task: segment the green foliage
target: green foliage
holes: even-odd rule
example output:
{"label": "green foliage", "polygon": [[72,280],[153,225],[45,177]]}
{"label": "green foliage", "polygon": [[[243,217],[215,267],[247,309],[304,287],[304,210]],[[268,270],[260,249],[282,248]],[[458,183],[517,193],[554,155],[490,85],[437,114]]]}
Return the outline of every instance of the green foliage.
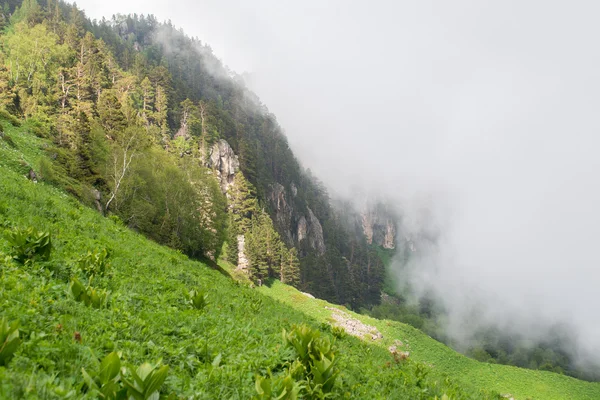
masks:
{"label": "green foliage", "polygon": [[[0,257],[0,302],[3,316],[12,321],[18,319],[27,338],[7,368],[0,367],[0,398],[98,398],[94,392],[80,393],[85,383],[81,369],[85,369],[93,379],[100,363],[95,355],[105,355],[118,349],[122,354],[121,369],[126,368],[125,378],[134,383],[128,365],[139,366],[147,360],[162,360],[169,365],[169,375],[163,384],[162,393],[174,393],[183,398],[218,399],[247,399],[256,394],[256,375],[279,379],[289,375],[299,386],[307,374],[294,349],[281,345],[282,329],[294,324],[306,324],[315,328],[330,319],[329,303],[309,297],[277,281],[254,290],[237,284],[217,270],[160,245],[82,205],[64,192],[42,182],[36,185],[24,181],[19,164],[21,158],[35,164],[45,153],[39,148],[49,142],[17,129],[10,132],[19,146],[19,152],[0,145],[0,213],[3,226],[42,226],[53,233],[52,265],[68,266],[91,247],[111,249],[111,279],[95,278],[96,285],[111,290],[111,307],[93,308],[74,302],[62,279],[46,269],[36,271]],[[385,337],[381,340],[365,342],[350,336],[336,342],[335,367],[340,371],[331,393],[337,396],[361,399],[386,398],[430,399],[447,394],[451,399],[495,398],[486,389],[490,388],[522,398],[532,397],[552,400],[598,398],[600,391],[598,385],[543,371],[525,371],[500,365],[483,364],[462,356],[411,327],[391,321],[371,320],[346,310],[352,316],[378,328]],[[200,315],[181,296],[192,288],[210,288],[211,312]],[[410,346],[410,359],[397,365],[386,348],[397,339]],[[10,244],[0,237],[0,252],[9,254]],[[417,370],[418,364],[429,371],[425,376]],[[308,397],[308,387],[299,396]],[[433,369],[422,364],[435,364]]]}
{"label": "green foliage", "polygon": [[168,374],[169,367],[158,364],[152,365],[148,363],[144,363],[137,368],[127,364],[122,366],[119,353],[113,352],[105,357],[100,364],[97,372],[89,374],[83,367],[82,374],[86,385],[89,391],[95,392],[99,398],[110,400],[115,399],[130,399],[139,400],[158,399],[160,390]]}
{"label": "green foliage", "polygon": [[20,107],[25,115],[29,117],[36,116],[44,116],[55,101],[53,96],[54,88],[58,86],[57,79],[59,75],[58,70],[67,60],[72,50],[65,44],[59,44],[60,38],[56,33],[49,31],[44,23],[31,26],[24,22],[15,24],[10,33],[2,37],[5,54],[5,64],[10,69],[8,78],[13,90],[18,94]]}
{"label": "green foliage", "polygon": [[[0,131],[0,138],[12,148],[16,148],[17,147],[15,142],[13,140],[9,135],[5,133]],[[0,130],[2,130],[2,126],[0,124]]]}
{"label": "green foliage", "polygon": [[103,91],[98,100],[98,105],[97,110],[99,114],[101,123],[107,132],[112,135],[117,135],[127,126],[125,116],[122,110],[122,106],[117,97],[113,91]]}
{"label": "green foliage", "polygon": [[338,339],[342,339],[346,337],[347,336],[347,332],[346,331],[343,327],[337,326],[332,326],[331,329],[333,336]]}
{"label": "green foliage", "polygon": [[168,375],[169,367],[165,365],[160,365],[160,363],[153,365],[148,363],[144,363],[135,370],[132,368],[128,368],[128,374],[123,378],[123,382],[127,389],[128,398],[138,400],[158,399],[160,389]]}
{"label": "green foliage", "polygon": [[297,287],[300,283],[300,262],[298,259],[298,253],[295,247],[288,250],[284,248],[282,243],[281,256],[281,262],[280,279],[283,283]]}
{"label": "green foliage", "polygon": [[189,297],[191,306],[194,308],[202,311],[208,304],[208,293],[202,290],[198,291],[194,289],[189,292]]}
{"label": "green foliage", "polygon": [[282,399],[280,400],[294,400],[298,399],[300,393],[303,388],[302,384],[295,380],[291,374],[284,375],[286,376],[272,377],[274,376],[268,377],[257,376],[255,383],[255,389],[257,393],[254,397],[254,399],[261,400]]}
{"label": "green foliage", "polygon": [[272,376],[266,377],[257,377],[255,385],[259,398],[275,398],[296,399],[299,393],[310,399],[321,399],[331,397],[336,379],[341,372],[336,366],[337,362],[334,352],[333,344],[329,338],[322,336],[320,331],[305,325],[294,325],[289,332],[284,329],[283,334],[284,344],[295,351],[296,359],[289,364],[284,376],[276,378]]}
{"label": "green foliage", "polygon": [[10,324],[4,317],[0,322],[0,366],[6,366],[10,360],[13,356],[22,341],[19,337],[19,332],[18,328],[19,324],[17,320]]}
{"label": "green foliage", "polygon": [[288,250],[275,229],[271,219],[267,213],[263,211],[254,211],[250,226],[245,230],[246,246],[246,253],[249,260],[250,272],[251,278],[256,282],[261,282],[269,278],[279,278],[282,282],[292,285],[298,285],[300,282],[300,264],[297,257],[297,252],[295,248]]}
{"label": "green foliage", "polygon": [[97,309],[101,308],[105,306],[107,301],[108,293],[104,290],[94,288],[89,285],[85,287],[76,277],[72,277],[70,285],[70,290],[75,300],[79,302],[83,302],[86,306],[90,306]]}
{"label": "green foliage", "polygon": [[107,273],[110,268],[109,254],[108,249],[104,248],[96,251],[89,251],[83,256],[78,259],[77,264],[78,268],[88,276],[103,276]]}
{"label": "green foliage", "polygon": [[12,125],[16,127],[20,127],[21,125],[21,121],[16,117],[7,111],[7,110],[0,108],[0,119],[3,119],[7,121]]}
{"label": "green foliage", "polygon": [[21,263],[24,263],[29,260],[33,260],[37,259],[46,261],[50,258],[52,247],[52,241],[50,232],[40,231],[33,227],[29,227],[25,228],[14,228],[6,233],[5,237],[12,247],[12,258]]}
{"label": "green foliage", "polygon": [[88,390],[97,394],[99,398],[110,400],[117,399],[126,398],[126,391],[121,381],[121,362],[120,357],[117,352],[112,352],[105,357],[100,363],[98,371],[89,373],[82,367],[82,371],[83,378]]}
{"label": "green foliage", "polygon": [[258,212],[258,206],[255,195],[255,189],[246,179],[241,171],[237,171],[234,177],[232,189],[230,193],[229,204],[230,211],[233,216],[234,228],[236,232],[242,234],[246,232],[251,228],[253,215]]}

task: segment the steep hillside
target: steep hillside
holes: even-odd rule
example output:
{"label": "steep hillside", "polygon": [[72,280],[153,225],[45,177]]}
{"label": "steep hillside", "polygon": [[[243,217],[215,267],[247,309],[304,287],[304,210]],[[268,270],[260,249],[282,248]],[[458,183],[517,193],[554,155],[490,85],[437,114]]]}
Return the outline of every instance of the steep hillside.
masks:
{"label": "steep hillside", "polygon": [[[31,167],[43,161],[46,142],[29,133],[30,127],[14,128],[4,120],[5,129],[0,142],[0,223],[4,230],[0,245],[1,280],[0,291],[1,317],[10,322],[18,321],[22,342],[5,365],[0,366],[0,398],[95,398],[96,394],[86,389],[82,369],[93,375],[99,368],[99,361],[112,352],[118,352],[124,364],[161,363],[169,366],[168,376],[161,388],[161,394],[175,394],[175,398],[248,398],[256,395],[255,380],[271,371],[275,376],[282,375],[294,352],[282,345],[281,330],[291,330],[293,324],[306,323],[331,338],[336,335],[335,353],[340,373],[333,390],[335,397],[374,399],[431,399],[445,395],[452,399],[497,398],[493,393],[510,394],[519,399],[592,399],[600,397],[600,385],[581,381],[551,373],[480,363],[466,358],[404,324],[362,317],[342,308],[343,313],[335,312],[333,305],[321,300],[316,300],[276,281],[269,288],[251,289],[233,280],[224,272],[188,258],[180,253],[154,243],[124,227],[117,219],[109,219],[82,205],[72,197],[42,182],[35,183],[26,177]],[[51,234],[52,248],[48,261],[42,257],[21,263],[10,257],[16,252],[4,235],[29,227]],[[109,265],[106,273],[90,280],[94,289],[108,291],[108,299],[98,309],[75,300],[68,282],[75,276],[84,282],[87,265]],[[382,338],[371,329],[363,341],[330,327],[340,315],[347,320],[361,320],[380,331]],[[207,304],[199,310],[191,306],[187,294],[192,290],[205,291]],[[106,264],[100,256],[93,264],[80,262],[90,252],[98,254],[104,249],[109,253]],[[388,346],[396,346],[394,357]]]}
{"label": "steep hillside", "polygon": [[[42,148],[48,143],[31,135],[26,126],[17,130],[7,124],[0,145],[0,221],[3,231],[0,247],[1,279],[0,290],[1,318],[19,324],[21,342],[12,358],[0,357],[4,365],[0,366],[0,398],[96,398],[96,393],[85,388],[83,370],[92,375],[100,368],[99,361],[112,352],[118,351],[122,360],[135,366],[148,362],[169,365],[169,374],[160,392],[186,398],[249,398],[255,394],[255,378],[271,371],[278,376],[293,353],[282,344],[281,329],[291,329],[293,324],[306,323],[323,331],[323,335],[332,337],[324,322],[240,284],[205,264],[190,260],[179,252],[161,246],[126,228],[116,219],[109,219],[82,205],[72,197],[42,182],[36,183],[27,179],[30,167],[39,164],[44,157]],[[368,398],[432,398],[446,393],[453,398],[479,397],[479,390],[462,389],[421,364],[407,360],[397,363],[386,349],[348,337],[336,341],[335,352],[340,372],[334,391],[337,397]],[[49,258],[12,259],[21,247],[7,240],[10,234],[30,227],[50,234],[52,246]],[[107,268],[104,274],[98,273],[88,283],[100,293],[107,291],[108,298],[97,308],[76,300],[69,282],[77,278],[87,286],[87,273],[100,265]],[[187,295],[192,289],[206,294],[206,305],[199,310],[191,306]],[[105,248],[109,258],[97,257],[90,264],[88,254],[100,254]]]}
{"label": "steep hillside", "polygon": [[[0,67],[0,108],[29,121],[36,134],[52,139],[47,153],[56,163],[42,165],[45,178],[106,214],[117,215],[130,227],[160,243],[178,249],[191,256],[215,258],[227,240],[231,253],[255,282],[288,274],[295,285],[322,298],[357,309],[378,303],[383,282],[383,265],[368,241],[393,245],[393,232],[368,237],[355,228],[360,218],[358,212],[331,206],[327,190],[319,180],[300,166],[275,118],[253,93],[213,55],[209,46],[184,34],[169,23],[160,23],[153,15],[114,16],[111,20],[90,21],[75,6],[58,1],[28,0],[6,3],[2,14],[4,27],[1,37]],[[219,193],[214,177],[206,172],[215,146],[230,147],[236,158],[237,181],[232,181],[234,193]],[[364,228],[371,232],[379,222],[366,217]]]}
{"label": "steep hillside", "polygon": [[394,321],[374,319],[328,303],[322,300],[309,298],[294,288],[277,283],[270,288],[260,288],[261,293],[283,302],[313,318],[323,321],[335,321],[336,308],[342,310],[348,319],[354,319],[377,329],[382,335],[382,339],[372,340],[367,337],[367,341],[379,347],[386,348],[396,345],[399,350],[410,353],[409,357],[416,361],[425,363],[435,371],[444,373],[453,378],[465,387],[490,389],[508,397],[519,399],[594,399],[600,397],[600,384],[595,382],[587,382],[563,375],[545,371],[536,371],[509,366],[479,362],[460,354],[411,326]]}

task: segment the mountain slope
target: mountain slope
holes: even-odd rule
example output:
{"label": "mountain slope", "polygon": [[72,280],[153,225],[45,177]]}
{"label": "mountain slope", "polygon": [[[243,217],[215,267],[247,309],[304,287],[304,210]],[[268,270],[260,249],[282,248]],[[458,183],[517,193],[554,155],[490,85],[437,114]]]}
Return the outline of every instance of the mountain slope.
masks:
{"label": "mountain slope", "polygon": [[[171,368],[161,393],[196,398],[249,398],[255,394],[254,383],[256,375],[264,375],[269,368],[278,374],[289,353],[282,345],[281,330],[295,323],[307,323],[329,335],[330,303],[309,298],[294,289],[275,282],[271,288],[250,289],[202,263],[190,260],[180,253],[157,244],[86,207],[70,196],[44,183],[34,183],[25,178],[31,167],[41,162],[47,142],[28,133],[31,127],[13,128],[5,121],[6,130],[0,143],[0,223],[7,232],[17,227],[34,227],[51,233],[53,246],[50,260],[20,264],[10,259],[11,249],[5,238],[0,239],[1,265],[0,306],[1,316],[20,323],[22,343],[8,366],[0,366],[0,398],[43,398],[96,397],[91,393],[85,393],[81,368],[92,371],[98,368],[98,360],[112,351],[122,352],[122,358],[136,365],[161,359]],[[378,328],[384,337],[371,344],[348,336],[337,341],[341,375],[336,384],[335,397],[366,398],[438,398],[445,394],[452,398],[495,398],[493,391],[513,394],[516,398],[561,399],[591,399],[600,397],[600,385],[576,380],[555,374],[479,363],[466,358],[408,326],[399,323],[375,320],[348,313]],[[88,252],[106,248],[109,252],[110,272],[107,277],[93,278],[93,286],[110,291],[107,307],[94,309],[74,300],[68,289],[68,279],[78,274],[77,261]],[[192,289],[208,291],[208,304],[204,311],[194,310],[187,302],[186,293]],[[386,348],[395,339],[409,344],[410,357],[397,363]]]}
{"label": "mountain slope", "polygon": [[594,399],[600,397],[600,384],[595,382],[586,382],[567,376],[545,371],[524,369],[511,366],[479,362],[460,354],[411,326],[394,321],[374,319],[345,309],[322,300],[310,298],[292,287],[277,283],[270,288],[264,287],[259,289],[261,293],[281,301],[317,320],[331,321],[333,308],[338,308],[353,318],[378,329],[384,337],[380,340],[370,341],[377,346],[385,348],[393,345],[398,340],[404,344],[399,348],[408,351],[411,359],[431,365],[435,370],[449,375],[466,387],[477,389],[483,388],[490,389],[502,394],[508,394],[517,399],[573,399],[577,398]]}
{"label": "mountain slope", "polygon": [[[43,153],[40,147],[46,143],[26,132],[27,126],[18,131],[9,127],[0,143],[0,222],[7,232],[19,227],[31,227],[52,233],[53,248],[50,260],[20,264],[12,260],[10,245],[3,237],[0,241],[2,270],[0,290],[1,315],[9,321],[19,321],[23,342],[8,365],[0,367],[0,398],[52,398],[81,397],[84,392],[81,368],[91,371],[98,369],[98,360],[112,351],[122,352],[122,358],[136,365],[161,359],[171,368],[162,392],[197,398],[250,398],[254,393],[255,375],[264,375],[268,369],[278,371],[290,354],[281,343],[281,331],[295,323],[307,323],[318,328],[320,322],[244,286],[199,262],[190,260],[176,251],[163,247],[86,207],[70,196],[44,183],[33,183],[25,178],[30,166],[39,163]],[[385,349],[371,347],[355,339],[338,340],[340,377],[336,392],[340,397],[346,391],[356,398],[418,398],[417,364],[407,363],[385,367],[392,359]],[[107,308],[94,309],[74,300],[68,288],[68,280],[75,275],[84,280],[77,268],[78,260],[88,252],[107,248],[111,266],[107,277],[94,278],[92,286],[110,291]],[[421,387],[429,387],[428,395],[456,394],[457,398],[469,398],[464,390],[433,377],[420,380]],[[185,293],[194,289],[208,292],[208,306],[201,312],[189,306]],[[409,383],[396,379],[402,373]],[[94,398],[95,394],[89,393],[85,397]]]}
{"label": "mountain slope", "polygon": [[[267,277],[280,277],[286,263],[291,271],[299,267],[297,285],[322,298],[357,309],[379,303],[383,278],[383,265],[362,234],[346,223],[359,217],[352,211],[333,208],[324,184],[300,166],[275,118],[253,93],[246,88],[240,78],[226,68],[199,39],[189,37],[169,23],[159,23],[156,17],[139,14],[114,16],[109,20],[91,21],[75,6],[59,0],[17,0],[8,2],[0,15],[3,29],[0,38],[0,108],[29,121],[37,134],[52,139],[51,154],[60,173],[47,173],[53,182],[104,213],[117,215],[130,227],[161,243],[193,256],[217,257],[223,241],[228,240],[230,248],[239,247],[248,240],[254,257],[239,252],[248,262],[248,271],[256,282]],[[236,155],[248,201],[244,207],[233,210],[227,222],[225,200],[206,170],[209,154],[214,145],[226,141]],[[245,236],[250,231],[267,231],[276,239],[265,243]]]}

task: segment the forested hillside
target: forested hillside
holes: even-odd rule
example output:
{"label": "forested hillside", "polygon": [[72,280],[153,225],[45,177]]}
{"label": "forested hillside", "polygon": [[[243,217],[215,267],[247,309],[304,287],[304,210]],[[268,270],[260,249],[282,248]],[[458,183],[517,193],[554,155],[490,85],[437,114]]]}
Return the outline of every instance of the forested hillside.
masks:
{"label": "forested hillside", "polygon": [[[227,258],[249,274],[256,283],[277,277],[317,296],[356,308],[379,303],[384,274],[382,261],[357,224],[358,214],[332,208],[324,185],[299,165],[273,115],[212,53],[210,47],[149,15],[114,16],[110,21],[89,21],[77,7],[60,2],[27,0],[22,3],[4,2],[0,107],[12,116],[26,119],[34,134],[51,139],[53,145],[46,149],[47,158],[31,168],[38,178],[63,188],[105,215],[118,216],[127,226],[157,241],[196,257],[217,258],[225,247]],[[221,171],[218,152],[225,151],[229,170]]]}

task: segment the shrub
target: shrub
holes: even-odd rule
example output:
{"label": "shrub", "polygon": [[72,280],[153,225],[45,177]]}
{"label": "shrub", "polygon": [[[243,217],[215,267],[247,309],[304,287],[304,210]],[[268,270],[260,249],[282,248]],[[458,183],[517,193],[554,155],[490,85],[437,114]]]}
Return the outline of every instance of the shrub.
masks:
{"label": "shrub", "polygon": [[100,276],[104,276],[110,268],[110,263],[108,260],[110,255],[106,248],[101,249],[103,250],[95,251],[88,251],[87,254],[79,258],[77,262],[78,268],[88,276],[92,276],[96,275]]}
{"label": "shrub", "polygon": [[269,400],[274,399],[289,400],[293,400],[297,399],[299,394],[303,387],[300,383],[296,382],[290,374],[283,377],[258,377],[255,383],[255,387],[257,394],[254,398],[258,400]]}
{"label": "shrub", "polygon": [[52,244],[51,235],[49,232],[39,231],[32,227],[27,228],[15,228],[8,232],[5,236],[12,248],[12,258],[21,263],[25,263],[26,261],[35,259],[48,260],[52,249]]}
{"label": "shrub", "polygon": [[338,326],[334,326],[331,328],[333,336],[338,339],[342,339],[346,337],[347,333],[345,329],[342,327]]}
{"label": "shrub", "polygon": [[159,399],[159,391],[167,376],[169,368],[168,366],[162,366],[158,364],[154,366],[148,363],[144,363],[134,371],[131,367],[127,369],[128,373],[127,378],[123,377],[123,382],[127,390],[128,399],[140,400],[155,399]]}
{"label": "shrub", "polygon": [[15,148],[17,147],[15,143],[11,137],[7,134],[5,133],[2,125],[0,123],[0,139],[1,139],[9,145],[10,147]]}
{"label": "shrub", "polygon": [[99,394],[99,398],[110,399],[124,398],[126,390],[122,385],[120,381],[121,364],[119,356],[116,352],[112,352],[105,357],[100,364],[99,372],[89,374],[83,367],[82,370],[83,378],[88,390],[96,392]]}
{"label": "shrub", "polygon": [[169,367],[158,364],[152,365],[148,363],[144,363],[136,369],[130,365],[123,366],[118,353],[112,352],[105,357],[100,364],[98,371],[89,373],[82,367],[82,372],[86,386],[89,390],[97,393],[99,398],[108,399],[129,399],[138,400],[159,399],[159,392],[168,374]]}
{"label": "shrub", "polygon": [[10,360],[21,343],[21,339],[19,337],[18,322],[16,321],[10,324],[9,324],[7,320],[3,318],[0,322],[0,366],[6,366]]}
{"label": "shrub", "polygon": [[46,117],[44,121],[38,118],[33,117],[26,119],[26,128],[38,137],[42,138],[46,138],[50,137],[50,134],[52,130],[51,122]]}
{"label": "shrub", "polygon": [[0,118],[6,120],[14,126],[17,127],[21,126],[21,124],[20,120],[11,114],[6,110],[4,109],[0,109]]}
{"label": "shrub", "polygon": [[89,285],[86,288],[76,277],[71,279],[70,289],[76,301],[82,302],[87,306],[91,306],[94,308],[100,308],[104,306],[108,297],[108,293],[104,290],[95,289]]}
{"label": "shrub", "polygon": [[189,293],[189,297],[190,303],[192,307],[199,310],[203,310],[208,304],[208,295],[205,291],[201,290],[200,291],[192,290]]}
{"label": "shrub", "polygon": [[296,360],[289,364],[285,374],[280,377],[273,377],[269,371],[269,377],[257,377],[255,384],[258,399],[275,398],[295,399],[300,394],[311,399],[329,397],[332,391],[339,371],[336,367],[337,362],[334,352],[333,343],[327,336],[322,336],[320,331],[305,325],[293,325],[290,331],[283,330],[283,338],[286,346],[293,349],[296,355]]}

